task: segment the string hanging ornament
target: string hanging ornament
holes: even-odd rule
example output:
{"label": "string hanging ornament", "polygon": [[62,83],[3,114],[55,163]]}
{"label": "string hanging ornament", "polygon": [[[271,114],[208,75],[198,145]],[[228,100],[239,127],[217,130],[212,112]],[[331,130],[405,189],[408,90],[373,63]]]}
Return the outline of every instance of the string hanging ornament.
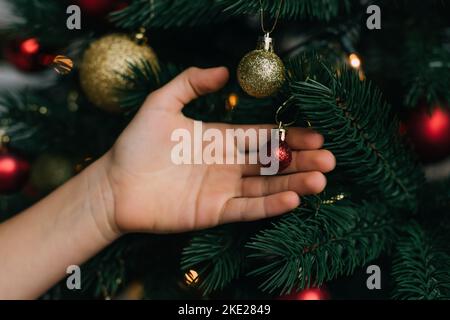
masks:
{"label": "string hanging ornament", "polygon": [[260,0],[261,28],[265,36],[259,38],[256,49],[248,53],[243,57],[238,66],[237,73],[238,82],[244,91],[251,96],[258,98],[264,98],[275,94],[282,86],[285,81],[285,67],[282,61],[274,51],[274,42],[270,35],[274,31],[279,19],[283,3],[283,0],[281,0],[277,11],[274,23],[270,29],[266,29],[264,19],[264,8],[262,0]]}

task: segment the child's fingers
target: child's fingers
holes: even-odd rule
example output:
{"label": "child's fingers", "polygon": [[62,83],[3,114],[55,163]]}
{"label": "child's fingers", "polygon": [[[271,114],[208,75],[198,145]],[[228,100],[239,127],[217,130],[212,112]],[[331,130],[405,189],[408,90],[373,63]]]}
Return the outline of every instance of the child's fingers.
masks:
{"label": "child's fingers", "polygon": [[191,67],[180,74],[167,84],[158,90],[149,95],[144,105],[153,108],[158,108],[171,111],[178,112],[188,103],[202,95],[219,90],[228,80],[229,74],[227,69],[223,67],[204,69]]}
{"label": "child's fingers", "polygon": [[252,221],[279,215],[289,211],[297,207],[300,203],[299,197],[295,192],[289,191],[263,197],[251,198],[234,198],[229,200],[224,207],[218,222],[220,224],[241,221]]}
{"label": "child's fingers", "polygon": [[291,191],[295,192],[299,195],[317,194],[324,190],[326,183],[326,178],[322,173],[316,171],[310,172],[299,173],[281,176],[268,176],[243,178],[242,181],[240,197],[260,197],[287,191]]}
{"label": "child's fingers", "polygon": [[330,151],[323,149],[319,150],[310,150],[295,152],[292,153],[292,160],[290,165],[281,173],[285,174],[299,172],[315,171],[319,171],[325,173],[332,171],[336,165],[336,160],[334,155]]}
{"label": "child's fingers", "polygon": [[[336,162],[334,155],[328,150],[321,149],[321,150],[292,151],[292,159],[291,163],[288,168],[281,172],[281,174],[286,174],[298,172],[319,171],[325,173],[332,171],[335,168]],[[249,160],[247,160],[246,164],[241,164],[241,172],[244,177],[257,176],[261,175],[261,170],[262,166],[259,164],[250,164]],[[248,154],[246,159],[250,158]]]}
{"label": "child's fingers", "polygon": [[[242,151],[252,152],[257,151],[260,144],[259,140],[260,136],[259,130],[266,130],[265,140],[261,142],[261,145],[265,145],[271,136],[270,129],[273,129],[277,126],[273,124],[232,125],[223,123],[210,123],[205,125],[206,129],[216,129],[220,130],[223,136],[226,137],[227,130],[232,130],[228,132],[238,137],[234,140],[238,147],[244,146],[245,150],[239,150]],[[324,141],[324,137],[320,134],[313,130],[308,128],[294,127],[288,129],[286,137],[286,141],[293,150],[311,150],[320,149],[323,145]],[[251,146],[249,145],[250,137],[250,136],[254,144]]]}

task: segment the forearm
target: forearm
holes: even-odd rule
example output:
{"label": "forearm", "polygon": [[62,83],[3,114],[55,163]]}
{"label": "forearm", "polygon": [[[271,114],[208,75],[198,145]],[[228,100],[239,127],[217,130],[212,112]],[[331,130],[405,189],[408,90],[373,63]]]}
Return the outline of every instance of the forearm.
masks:
{"label": "forearm", "polygon": [[64,277],[68,265],[80,265],[118,237],[118,231],[113,229],[114,224],[110,221],[113,208],[113,200],[104,197],[110,197],[111,193],[104,189],[108,187],[104,163],[110,160],[108,154],[44,199],[24,212],[0,225],[0,299],[35,298],[42,294],[50,287]]}

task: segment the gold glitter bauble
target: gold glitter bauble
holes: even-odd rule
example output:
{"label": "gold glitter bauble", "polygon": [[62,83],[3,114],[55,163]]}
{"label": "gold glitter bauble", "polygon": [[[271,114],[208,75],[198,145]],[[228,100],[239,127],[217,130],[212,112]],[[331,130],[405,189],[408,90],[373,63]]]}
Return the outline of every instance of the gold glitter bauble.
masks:
{"label": "gold glitter bauble", "polygon": [[83,57],[80,68],[80,82],[84,92],[90,101],[99,108],[112,112],[120,112],[120,107],[119,102],[118,89],[125,89],[130,86],[129,81],[123,76],[133,76],[129,65],[140,65],[144,61],[148,61],[155,73],[159,68],[157,57],[153,50],[147,45],[141,45],[132,40],[132,38],[125,34],[111,34],[94,41],[86,51]]}
{"label": "gold glitter bauble", "polygon": [[239,83],[243,90],[250,95],[257,98],[264,98],[272,95],[280,89],[285,80],[285,68],[283,63],[279,57],[267,45],[266,49],[263,48],[252,51],[243,57],[238,66],[237,75]]}

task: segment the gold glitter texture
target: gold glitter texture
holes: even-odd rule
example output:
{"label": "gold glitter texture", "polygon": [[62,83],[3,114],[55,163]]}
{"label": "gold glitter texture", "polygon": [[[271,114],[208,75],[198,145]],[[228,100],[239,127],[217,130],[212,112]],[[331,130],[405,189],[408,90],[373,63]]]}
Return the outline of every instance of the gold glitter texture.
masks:
{"label": "gold glitter texture", "polygon": [[262,98],[270,96],[277,92],[283,84],[285,80],[285,68],[283,63],[277,55],[271,51],[263,49],[257,49],[245,55],[239,64],[237,72],[238,81],[244,91],[251,96],[258,98]]}
{"label": "gold glitter texture", "polygon": [[130,86],[129,81],[122,76],[131,76],[130,64],[138,65],[147,60],[151,65],[155,74],[159,69],[156,53],[148,46],[139,44],[135,42],[126,34],[112,34],[101,38],[93,42],[84,54],[80,68],[80,82],[84,92],[90,101],[95,105],[100,108],[110,112],[120,112],[119,99],[116,89],[125,89]]}

